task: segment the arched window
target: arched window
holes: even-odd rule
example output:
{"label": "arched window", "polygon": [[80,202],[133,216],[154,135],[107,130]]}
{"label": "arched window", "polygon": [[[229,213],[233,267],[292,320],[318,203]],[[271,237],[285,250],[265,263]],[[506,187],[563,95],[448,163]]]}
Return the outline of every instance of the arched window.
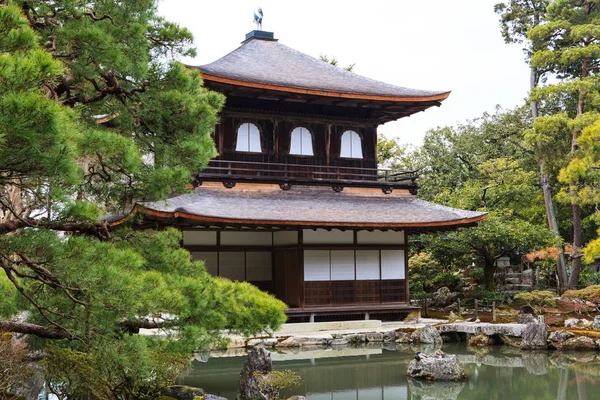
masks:
{"label": "arched window", "polygon": [[237,136],[236,151],[243,152],[261,152],[260,132],[257,126],[251,123],[244,123],[240,125],[237,131]]}
{"label": "arched window", "polygon": [[349,158],[353,158],[362,159],[363,157],[361,137],[354,131],[348,130],[343,133],[341,139],[341,146],[340,157]]}
{"label": "arched window", "polygon": [[314,155],[313,151],[312,136],[309,130],[303,127],[297,127],[291,131],[291,135],[290,154],[295,155],[303,155],[312,156]]}

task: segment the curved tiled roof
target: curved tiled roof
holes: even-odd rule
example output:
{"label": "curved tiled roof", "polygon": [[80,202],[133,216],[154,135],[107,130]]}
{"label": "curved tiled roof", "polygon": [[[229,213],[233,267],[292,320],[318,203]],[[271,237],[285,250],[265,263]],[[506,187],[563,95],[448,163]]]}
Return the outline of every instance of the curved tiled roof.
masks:
{"label": "curved tiled roof", "polygon": [[429,91],[406,88],[385,83],[350,72],[295,50],[276,41],[256,39],[251,39],[235,50],[215,62],[198,67],[188,66],[199,70],[205,80],[214,81],[252,87],[261,87],[274,90],[291,91],[305,91],[309,94],[358,98],[371,98],[395,100],[424,101],[441,101],[448,97],[449,91]]}
{"label": "curved tiled roof", "polygon": [[[208,187],[200,187],[196,192],[175,197],[165,201],[137,203],[133,211],[161,218],[176,218],[207,223],[269,225],[273,226],[288,225],[298,226],[402,229],[421,228],[433,230],[470,225],[484,218],[486,213],[450,208],[408,196],[386,195],[367,195],[348,192],[335,193],[328,187],[295,187],[290,191],[276,190],[243,190]],[[116,225],[124,220],[111,222]]]}

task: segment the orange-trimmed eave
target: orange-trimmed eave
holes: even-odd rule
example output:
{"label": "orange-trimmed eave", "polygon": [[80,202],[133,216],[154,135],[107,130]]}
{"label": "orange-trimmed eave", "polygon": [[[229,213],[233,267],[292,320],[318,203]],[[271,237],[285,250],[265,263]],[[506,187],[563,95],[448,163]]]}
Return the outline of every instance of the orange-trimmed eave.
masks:
{"label": "orange-trimmed eave", "polygon": [[246,219],[237,219],[198,215],[179,211],[169,212],[154,210],[137,204],[128,215],[109,223],[111,227],[117,226],[127,221],[131,215],[135,215],[139,212],[156,217],[170,219],[175,219],[179,218],[184,219],[207,223],[241,225],[280,226],[325,227],[337,227],[372,229],[397,229],[444,228],[459,227],[473,224],[487,218],[487,213],[475,217],[446,221],[402,224],[394,223],[359,223],[339,222],[291,221],[266,220]]}
{"label": "orange-trimmed eave", "polygon": [[314,89],[270,84],[232,79],[204,73],[198,70],[203,80],[238,86],[260,89],[291,93],[338,98],[379,101],[414,102],[420,102],[443,101],[450,95],[451,91],[445,92],[440,94],[429,96],[386,96],[365,94],[345,92],[329,91]]}

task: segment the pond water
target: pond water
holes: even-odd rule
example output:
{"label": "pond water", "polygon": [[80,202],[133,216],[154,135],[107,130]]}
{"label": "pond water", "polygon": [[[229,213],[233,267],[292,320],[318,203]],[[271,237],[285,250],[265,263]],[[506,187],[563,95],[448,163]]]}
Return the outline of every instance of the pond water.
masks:
{"label": "pond water", "polygon": [[[462,399],[532,399],[582,400],[600,399],[600,356],[595,352],[562,353],[558,352],[525,352],[505,346],[477,349],[468,348],[464,343],[451,343],[443,345],[443,352],[457,355],[468,377],[467,382],[455,383],[424,383],[405,377],[406,369],[415,352],[420,350],[428,353],[431,349],[423,349],[416,346],[375,346],[352,348],[300,351],[296,350],[284,353],[272,352],[273,368],[279,370],[290,369],[302,377],[301,387],[282,394],[282,398],[294,394],[306,395],[310,400],[393,400],[407,399],[416,400],[434,399],[439,400]],[[234,400],[236,396],[238,376],[245,359],[243,355],[232,357],[214,353],[204,362],[194,361],[192,369],[181,379],[181,383],[204,388],[208,392]]]}

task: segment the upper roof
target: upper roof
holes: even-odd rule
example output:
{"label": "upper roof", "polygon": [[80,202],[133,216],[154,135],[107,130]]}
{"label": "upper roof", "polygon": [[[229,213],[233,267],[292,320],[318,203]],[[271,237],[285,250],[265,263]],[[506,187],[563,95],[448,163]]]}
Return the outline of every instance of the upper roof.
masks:
{"label": "upper roof", "polygon": [[246,41],[234,51],[212,63],[198,67],[188,66],[192,68],[199,69],[204,80],[249,87],[323,96],[362,99],[417,102],[424,101],[442,101],[449,96],[450,91],[430,91],[413,89],[392,85],[362,76],[305,54],[291,48],[274,40],[270,40],[254,36]]}
{"label": "upper roof", "polygon": [[[225,189],[217,187],[199,187],[194,193],[181,195],[164,201],[137,203],[133,212],[145,215],[146,219],[163,221],[169,224],[176,222],[187,225],[215,225],[281,227],[321,227],[367,229],[391,229],[415,231],[425,231],[451,229],[462,226],[469,226],[486,217],[487,213],[463,210],[443,206],[405,195],[364,194],[347,191],[336,193],[329,188],[319,187],[295,187],[291,190],[241,189]],[[128,217],[119,217],[110,221],[112,226],[125,221]]]}

